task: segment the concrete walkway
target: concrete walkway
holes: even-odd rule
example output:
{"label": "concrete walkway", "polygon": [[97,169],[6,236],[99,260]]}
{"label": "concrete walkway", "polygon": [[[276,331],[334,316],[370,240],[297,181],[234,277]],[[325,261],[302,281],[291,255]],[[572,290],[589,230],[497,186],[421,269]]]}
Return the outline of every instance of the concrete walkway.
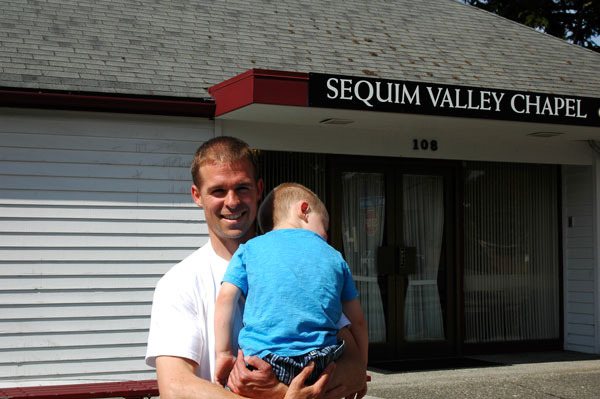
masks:
{"label": "concrete walkway", "polygon": [[600,356],[588,355],[570,352],[531,353],[472,357],[490,363],[486,367],[463,368],[427,371],[392,372],[382,370],[371,369],[372,382],[369,383],[368,399],[403,399],[424,398],[428,399],[479,398],[491,399],[500,398],[551,398],[596,399],[600,398]]}

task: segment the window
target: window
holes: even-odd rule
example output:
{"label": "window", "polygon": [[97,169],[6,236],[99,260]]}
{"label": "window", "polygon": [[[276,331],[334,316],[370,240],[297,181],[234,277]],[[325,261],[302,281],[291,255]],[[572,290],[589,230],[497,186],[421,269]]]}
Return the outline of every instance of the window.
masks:
{"label": "window", "polygon": [[558,204],[557,167],[549,165],[509,164],[497,163],[469,162],[465,168],[464,226],[465,230],[464,267],[465,343],[479,343],[555,339],[559,338],[559,294]]}

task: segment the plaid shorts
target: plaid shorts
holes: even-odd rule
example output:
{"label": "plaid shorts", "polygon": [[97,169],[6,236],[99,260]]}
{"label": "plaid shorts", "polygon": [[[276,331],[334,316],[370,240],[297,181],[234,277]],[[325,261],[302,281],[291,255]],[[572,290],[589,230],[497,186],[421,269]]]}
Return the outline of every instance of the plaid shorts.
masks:
{"label": "plaid shorts", "polygon": [[338,359],[343,353],[345,345],[343,340],[337,344],[313,350],[305,354],[291,357],[281,356],[274,354],[269,354],[262,358],[270,364],[275,375],[284,384],[289,385],[294,377],[300,373],[310,362],[314,362],[315,366],[314,370],[306,381],[306,385],[310,385],[317,381],[318,378],[326,367],[332,362]]}

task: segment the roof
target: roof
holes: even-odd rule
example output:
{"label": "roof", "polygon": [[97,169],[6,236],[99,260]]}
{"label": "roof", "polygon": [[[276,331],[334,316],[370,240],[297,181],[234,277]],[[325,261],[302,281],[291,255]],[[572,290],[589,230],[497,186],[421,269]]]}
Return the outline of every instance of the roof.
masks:
{"label": "roof", "polygon": [[103,93],[189,97],[208,97],[207,88],[251,68],[380,77],[390,79],[600,97],[600,54],[565,42],[482,10],[451,0],[351,0],[328,2],[312,0],[223,0],[211,1],[189,0],[172,1],[114,0],[0,0],[0,87]]}

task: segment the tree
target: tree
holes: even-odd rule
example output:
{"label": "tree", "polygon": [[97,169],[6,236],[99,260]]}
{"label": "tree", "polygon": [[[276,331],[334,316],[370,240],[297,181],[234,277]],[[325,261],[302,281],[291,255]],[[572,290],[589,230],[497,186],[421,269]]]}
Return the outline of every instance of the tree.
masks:
{"label": "tree", "polygon": [[600,1],[595,0],[473,0],[464,0],[465,3],[484,9],[520,23],[527,25],[544,32],[563,39],[575,44],[600,52],[600,45],[593,41],[600,35]]}

